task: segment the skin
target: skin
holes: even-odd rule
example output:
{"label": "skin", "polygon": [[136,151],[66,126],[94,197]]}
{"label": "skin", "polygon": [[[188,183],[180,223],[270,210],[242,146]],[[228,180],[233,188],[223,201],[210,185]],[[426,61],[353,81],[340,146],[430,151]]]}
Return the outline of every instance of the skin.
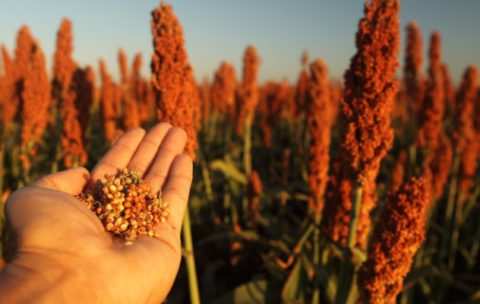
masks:
{"label": "skin", "polygon": [[[185,131],[162,122],[146,133],[141,129],[132,130],[121,136],[91,172],[83,168],[72,169],[47,176],[33,184],[13,193],[6,203],[6,215],[12,250],[6,265],[0,273],[0,293],[2,301],[10,303],[161,303],[167,297],[178,271],[181,259],[181,244],[180,240],[181,224],[186,208],[192,180],[192,159],[183,152],[186,141]],[[71,196],[80,193],[90,179],[97,179],[126,167],[135,170],[143,175],[144,179],[150,183],[154,191],[161,191],[163,200],[169,203],[171,212],[168,221],[156,228],[161,235],[159,239],[140,237],[131,246],[112,238],[104,229],[101,223],[85,205]]]}

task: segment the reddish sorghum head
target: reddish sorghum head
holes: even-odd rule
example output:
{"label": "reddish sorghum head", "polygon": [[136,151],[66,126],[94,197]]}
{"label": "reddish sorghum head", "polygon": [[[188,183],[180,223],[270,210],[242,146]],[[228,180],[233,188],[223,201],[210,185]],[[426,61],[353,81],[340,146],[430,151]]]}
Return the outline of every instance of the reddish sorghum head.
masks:
{"label": "reddish sorghum head", "polygon": [[412,178],[400,188],[398,192],[391,194],[378,222],[369,248],[367,261],[360,267],[358,282],[362,303],[380,304],[386,303],[391,304],[396,303],[396,298],[403,286],[403,280],[411,268],[414,256],[424,240],[426,217],[430,199],[427,186],[424,179]]}
{"label": "reddish sorghum head", "polygon": [[86,80],[88,84],[88,95],[90,95],[89,99],[92,101],[92,106],[96,101],[97,103],[98,93],[96,85],[96,77],[95,72],[93,67],[89,65],[85,68],[86,78]]}
{"label": "reddish sorghum head", "polygon": [[142,53],[137,53],[134,57],[132,64],[131,73],[130,84],[133,96],[137,103],[138,113],[139,119],[141,123],[149,121],[152,118],[155,111],[155,106],[150,97],[151,93],[149,82],[142,77],[141,70],[143,62]]}
{"label": "reddish sorghum head", "polygon": [[237,86],[237,81],[234,66],[227,62],[222,62],[216,72],[214,78],[211,90],[211,96],[214,109],[219,112],[227,114],[230,118],[234,117],[235,107],[235,94]]}
{"label": "reddish sorghum head", "polygon": [[292,109],[292,116],[296,118],[303,113],[307,104],[306,102],[308,91],[308,81],[309,81],[307,69],[307,65],[309,61],[309,53],[305,50],[302,54],[300,62],[301,62],[301,70],[298,76],[297,83],[295,87],[295,93],[293,101],[294,101]]}
{"label": "reddish sorghum head", "polygon": [[398,63],[397,57],[399,46],[399,4],[397,0],[388,1],[378,0],[366,1],[364,16],[360,22],[356,38],[357,52],[351,61],[351,65],[345,76],[345,92],[343,105],[343,117],[345,124],[345,131],[343,135],[342,152],[345,167],[351,171],[352,178],[361,183],[374,181],[377,175],[380,162],[390,148],[393,140],[393,132],[390,124],[391,112],[398,85],[395,79],[395,74]]}
{"label": "reddish sorghum head", "polygon": [[126,91],[123,97],[123,106],[124,110],[123,117],[123,125],[126,130],[131,129],[133,129],[139,127],[141,122],[140,119],[139,111],[137,102],[132,95],[127,92]]}
{"label": "reddish sorghum head", "polygon": [[447,135],[441,134],[440,138],[439,143],[432,157],[432,160],[424,163],[430,167],[428,169],[431,173],[433,178],[430,180],[431,184],[431,189],[432,199],[440,198],[443,194],[445,190],[448,180],[453,161],[453,153],[452,144],[450,140]]}
{"label": "reddish sorghum head", "polygon": [[67,168],[79,165],[84,165],[87,160],[87,156],[84,145],[84,131],[79,119],[82,111],[90,105],[82,105],[83,100],[79,100],[80,94],[77,90],[81,87],[78,83],[73,84],[75,72],[78,69],[73,59],[73,44],[72,23],[67,19],[63,19],[57,34],[56,48],[54,56],[54,76],[55,96],[60,107],[60,111],[63,123],[62,128],[61,142],[62,148],[62,155],[64,164]]}
{"label": "reddish sorghum head", "polygon": [[439,142],[440,135],[443,130],[443,123],[445,107],[444,92],[444,82],[442,70],[441,55],[441,38],[439,32],[435,32],[431,35],[429,54],[429,68],[425,96],[420,114],[419,122],[420,128],[418,132],[417,143],[419,147],[431,151],[436,150]]}
{"label": "reddish sorghum head", "polygon": [[76,66],[72,56],[73,52],[73,43],[72,24],[69,19],[64,18],[61,23],[57,34],[56,47],[54,57],[54,81],[56,93],[60,95],[65,94],[70,88],[71,83]]}
{"label": "reddish sorghum head", "polygon": [[454,145],[457,151],[461,153],[464,149],[474,141],[476,136],[476,132],[474,124],[475,106],[475,101],[478,87],[477,84],[477,69],[473,66],[469,66],[465,72],[456,97],[455,110],[455,123],[456,129],[454,133]]}
{"label": "reddish sorghum head", "polygon": [[254,46],[248,46],[245,50],[243,60],[243,65],[242,82],[238,92],[239,98],[237,106],[237,132],[242,133],[246,124],[252,124],[259,98],[259,92],[257,83],[260,64],[260,59]]}
{"label": "reddish sorghum head", "polygon": [[2,73],[0,73],[0,97],[1,119],[3,126],[9,128],[14,119],[17,109],[17,100],[15,97],[15,72],[14,63],[10,55],[3,44],[1,48],[2,66]]}
{"label": "reddish sorghum head", "polygon": [[332,173],[329,179],[326,194],[325,204],[322,216],[322,229],[325,235],[330,239],[338,242],[343,245],[347,245],[352,204],[352,199],[353,183],[351,179],[347,177],[345,172],[342,168],[341,160],[336,159],[332,164]]}
{"label": "reddish sorghum head", "polygon": [[6,108],[7,111],[4,118],[7,122],[11,122],[17,115],[17,111],[21,105],[22,94],[26,76],[29,72],[31,63],[31,57],[37,45],[28,26],[22,26],[19,30],[17,34],[15,52],[13,75],[13,97]]}
{"label": "reddish sorghum head", "polygon": [[[141,122],[139,113],[138,104],[139,104],[135,96],[134,85],[131,80],[131,78],[136,78],[137,76],[130,76],[128,69],[128,59],[126,54],[124,50],[120,49],[118,52],[118,62],[120,74],[120,83],[118,89],[121,94],[118,101],[120,103],[116,111],[117,113],[117,117],[120,116],[123,122],[123,126],[126,130],[135,128],[139,127]],[[135,65],[139,63],[134,62],[133,68],[137,68]],[[135,71],[135,73],[139,73],[139,71]]]}
{"label": "reddish sorghum head", "polygon": [[187,132],[188,138],[186,150],[192,157],[195,157],[195,150],[197,145],[196,130],[199,110],[198,95],[194,81],[192,69],[189,64],[181,25],[170,5],[162,3],[157,8],[152,11],[151,27],[153,38],[153,44],[154,52],[151,63],[152,79],[152,84],[156,94],[157,110],[157,116],[158,120],[170,122],[172,125],[183,128]]}
{"label": "reddish sorghum head", "polygon": [[171,6],[162,3],[159,7],[152,11],[151,31],[152,29],[154,53],[151,60],[152,82],[157,95],[157,115],[159,119],[167,118],[174,115],[177,105],[177,101],[183,90],[183,86],[185,79],[185,70],[188,63],[187,55],[184,44],[183,32],[180,23],[175,15]]}
{"label": "reddish sorghum head", "polygon": [[201,115],[200,106],[200,99],[197,85],[194,77],[194,73],[192,68],[189,64],[186,69],[185,82],[183,91],[178,100],[178,104],[183,104],[188,111],[179,112],[178,109],[175,115],[176,125],[181,126],[186,132],[188,137],[185,151],[195,160],[197,147],[197,131],[200,126]]}
{"label": "reddish sorghum head", "polygon": [[469,66],[464,73],[462,81],[458,90],[455,106],[455,124],[456,128],[454,135],[454,146],[461,160],[459,186],[462,193],[467,194],[474,182],[476,173],[478,156],[477,155],[477,131],[475,128],[475,105],[478,89],[477,69],[473,66]]}
{"label": "reddish sorghum head", "polygon": [[113,82],[111,77],[103,60],[100,60],[99,63],[100,74],[102,82],[101,91],[101,96],[100,101],[103,124],[103,129],[105,138],[108,142],[112,142],[115,138],[117,134],[117,128],[115,106],[114,102],[115,95]]}
{"label": "reddish sorghum head", "polygon": [[260,88],[260,101],[257,108],[257,113],[259,117],[260,125],[263,135],[263,142],[267,147],[271,147],[273,131],[281,118],[287,114],[290,103],[292,89],[287,81],[282,82],[268,82]]}
{"label": "reddish sorghum head", "polygon": [[128,83],[129,76],[128,71],[128,61],[127,56],[124,50],[123,49],[119,49],[118,54],[118,63],[120,74],[120,80],[121,84],[125,84]]}
{"label": "reddish sorghum head", "polygon": [[421,31],[415,22],[410,22],[407,26],[407,42],[405,54],[404,78],[406,93],[408,100],[408,106],[410,114],[416,116],[421,107],[423,99],[424,82],[421,70],[423,62],[423,47]]}
{"label": "reddish sorghum head", "polygon": [[28,71],[28,68],[32,51],[36,44],[29,28],[30,27],[23,25],[19,30],[17,34],[16,43],[14,64],[15,68],[17,81],[23,79]]}
{"label": "reddish sorghum head", "polygon": [[309,82],[309,78],[308,73],[306,68],[302,68],[302,69],[299,74],[296,85],[295,90],[295,105],[294,116],[298,117],[302,112],[302,108],[304,112],[304,110],[307,104],[306,99],[307,99]]}
{"label": "reddish sorghum head", "polygon": [[[95,82],[93,70],[91,67],[81,68],[78,67],[75,71],[73,76],[72,83],[72,89],[75,93],[75,106],[78,112],[78,120],[80,124],[81,129],[85,131],[88,127],[90,110],[93,104],[95,96]],[[85,132],[83,134],[85,137]]]}
{"label": "reddish sorghum head", "polygon": [[451,108],[453,108],[455,103],[455,89],[451,76],[449,69],[447,64],[443,63],[445,64],[442,64],[442,75],[444,82],[444,84],[445,104],[450,105]]}
{"label": "reddish sorghum head", "polygon": [[348,232],[352,205],[351,199],[352,193],[344,193],[348,188],[362,186],[363,193],[357,229],[357,245],[365,248],[370,226],[370,212],[375,205],[376,178],[379,170],[381,161],[391,147],[393,139],[393,131],[390,125],[393,103],[398,86],[395,76],[395,72],[398,64],[397,57],[399,46],[399,2],[395,0],[390,1],[372,0],[365,3],[364,17],[360,21],[356,38],[357,52],[351,61],[350,67],[345,76],[345,83],[342,118],[344,129],[342,136],[340,158],[341,174],[332,185],[340,198],[335,200],[336,207],[326,208],[323,218],[331,218],[325,221],[325,226],[328,236],[337,241],[346,242],[345,230]]}
{"label": "reddish sorghum head", "polygon": [[310,80],[308,90],[308,105],[307,120],[310,137],[310,143],[309,176],[308,181],[312,196],[313,210],[315,214],[320,214],[323,208],[324,196],[328,180],[329,158],[331,131],[333,120],[332,110],[333,106],[331,99],[329,78],[328,77],[328,70],[323,60],[317,59],[310,66]]}
{"label": "reddish sorghum head", "polygon": [[51,103],[51,91],[49,79],[47,74],[45,57],[40,47],[35,45],[30,56],[27,73],[25,75],[21,97],[21,145],[24,150],[23,163],[25,168],[29,167],[28,157],[35,153],[35,146],[40,142],[46,128],[48,122],[49,110]]}

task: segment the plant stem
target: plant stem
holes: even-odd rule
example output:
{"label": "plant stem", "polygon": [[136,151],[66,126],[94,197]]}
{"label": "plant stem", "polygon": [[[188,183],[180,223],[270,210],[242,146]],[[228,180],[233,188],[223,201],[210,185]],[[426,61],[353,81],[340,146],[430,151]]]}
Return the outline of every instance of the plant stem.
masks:
{"label": "plant stem", "polygon": [[252,121],[252,117],[248,117],[246,120],[245,126],[244,141],[244,148],[243,155],[244,167],[245,173],[247,177],[250,176],[252,168],[251,152],[252,140],[251,135]]}
{"label": "plant stem", "polygon": [[457,193],[457,183],[458,179],[459,163],[459,158],[458,154],[457,154],[454,159],[452,176],[449,187],[449,194],[447,203],[447,207],[445,215],[445,219],[446,223],[450,222],[450,221],[452,217],[456,197]]}
{"label": "plant stem", "polygon": [[206,198],[208,202],[211,202],[213,199],[213,193],[211,180],[209,170],[205,160],[204,159],[200,159],[200,162],[203,180],[204,181]]}
{"label": "plant stem", "polygon": [[454,269],[456,253],[457,251],[459,236],[460,231],[460,227],[462,224],[462,209],[463,209],[461,204],[462,202],[463,196],[461,193],[455,205],[455,210],[454,214],[452,218],[452,231],[450,249],[448,264],[449,269],[452,270]]}
{"label": "plant stem", "polygon": [[356,234],[357,226],[360,210],[362,199],[362,194],[363,190],[361,185],[357,184],[354,191],[353,196],[353,204],[351,212],[350,227],[349,226],[348,245],[351,250],[355,247],[356,243]]}
{"label": "plant stem", "polygon": [[[447,206],[445,213],[445,219],[444,217],[446,227],[450,232],[452,229],[454,224],[453,213],[456,202],[457,194],[457,189],[459,162],[459,157],[456,153],[454,160],[451,179],[450,180],[448,195]],[[449,249],[448,246],[450,242],[450,238],[447,236],[443,238],[442,244],[441,257],[442,259],[447,257],[449,253]]]}
{"label": "plant stem", "polygon": [[190,303],[195,304],[200,304],[200,297],[197,277],[193,245],[191,230],[191,226],[189,213],[189,209],[187,208],[184,219],[183,223],[183,227],[182,231],[184,243],[184,251],[186,262],[190,295]]}
{"label": "plant stem", "polygon": [[320,303],[320,288],[319,283],[320,281],[318,277],[318,273],[321,266],[320,242],[320,233],[319,228],[321,220],[321,212],[315,212],[315,228],[313,240],[314,240],[314,255],[313,257],[315,269],[314,290],[311,303],[314,304]]}

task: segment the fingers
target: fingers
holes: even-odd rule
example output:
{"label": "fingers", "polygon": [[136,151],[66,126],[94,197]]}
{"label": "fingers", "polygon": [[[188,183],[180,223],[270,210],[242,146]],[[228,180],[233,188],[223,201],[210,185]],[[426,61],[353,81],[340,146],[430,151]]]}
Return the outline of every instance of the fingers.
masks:
{"label": "fingers", "polygon": [[181,226],[188,201],[193,175],[193,167],[192,160],[187,154],[181,154],[176,157],[171,166],[168,178],[162,191],[162,199],[169,204],[170,210],[169,223],[180,231],[179,227]]}
{"label": "fingers", "polygon": [[118,169],[126,167],[130,161],[143,137],[144,137],[145,133],[146,132],[140,128],[129,131],[123,135],[114,143],[112,147],[107,153],[99,162],[92,172],[92,179],[95,180],[100,178],[107,174],[115,174]]}
{"label": "fingers", "polygon": [[36,186],[46,188],[67,193],[73,195],[79,194],[82,190],[87,182],[89,177],[89,173],[87,169],[80,167],[52,174],[44,177],[33,184]]}
{"label": "fingers", "polygon": [[128,166],[129,169],[135,171],[141,175],[139,176],[143,176],[149,167],[157,152],[163,140],[168,132],[172,126],[167,123],[160,123],[151,129],[142,140]]}
{"label": "fingers", "polygon": [[187,136],[184,130],[179,128],[173,127],[168,132],[160,146],[154,160],[146,174],[145,179],[152,187],[152,191],[157,192],[161,189],[164,182],[170,169],[171,164],[175,157],[183,152],[186,144]]}

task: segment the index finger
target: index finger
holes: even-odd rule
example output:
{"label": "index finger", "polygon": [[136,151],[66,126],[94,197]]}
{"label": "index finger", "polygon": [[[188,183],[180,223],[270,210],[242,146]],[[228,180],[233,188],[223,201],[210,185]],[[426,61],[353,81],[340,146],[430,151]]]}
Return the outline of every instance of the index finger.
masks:
{"label": "index finger", "polygon": [[115,142],[110,150],[106,154],[98,163],[95,167],[92,172],[92,179],[95,180],[99,179],[107,174],[115,174],[119,168],[120,169],[125,168],[134,154],[138,146],[145,134],[145,130],[138,128],[129,131],[123,135]]}
{"label": "index finger", "polygon": [[187,205],[189,198],[193,175],[193,163],[191,158],[186,154],[181,154],[175,158],[170,169],[165,185],[162,190],[162,200],[166,202],[170,207],[170,215],[168,221],[174,229],[180,231],[179,227],[181,226]]}

